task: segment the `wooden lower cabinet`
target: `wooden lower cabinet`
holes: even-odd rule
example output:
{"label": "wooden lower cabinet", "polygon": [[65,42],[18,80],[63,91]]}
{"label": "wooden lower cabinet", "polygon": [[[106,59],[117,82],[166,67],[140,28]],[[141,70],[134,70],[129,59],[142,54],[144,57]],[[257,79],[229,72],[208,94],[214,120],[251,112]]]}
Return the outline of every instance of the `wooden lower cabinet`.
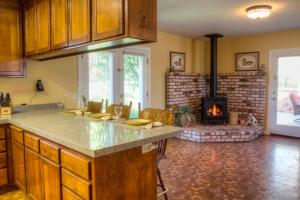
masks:
{"label": "wooden lower cabinet", "polygon": [[61,198],[61,177],[60,166],[44,158],[41,158],[41,172],[43,189],[44,199],[47,200],[60,200]]}
{"label": "wooden lower cabinet", "polygon": [[25,148],[25,162],[26,170],[27,190],[27,195],[32,199],[37,200],[41,200],[42,198],[42,184],[40,170],[40,158],[39,154],[36,153],[27,148]]}
{"label": "wooden lower cabinet", "polygon": [[62,188],[62,192],[63,200],[85,200],[83,199],[67,188],[63,186]]}
{"label": "wooden lower cabinet", "polygon": [[8,175],[7,168],[3,168],[1,169],[0,170],[0,186],[7,185],[8,183]]}
{"label": "wooden lower cabinet", "polygon": [[156,150],[154,150],[143,154],[142,147],[138,147],[102,156],[96,158],[92,158],[39,137],[36,135],[25,131],[25,137],[23,130],[13,127],[7,136],[8,140],[8,147],[12,149],[11,154],[10,151],[0,153],[0,186],[5,185],[9,182],[9,170],[11,164],[5,165],[5,155],[11,155],[13,163],[13,173],[15,185],[24,191],[28,195],[29,199],[38,200],[106,200],[110,199],[151,200],[155,200],[157,195],[156,188]]}
{"label": "wooden lower cabinet", "polygon": [[91,183],[88,183],[90,182],[79,177],[73,173],[68,171],[64,169],[62,169],[62,185],[70,190],[75,194],[79,196],[83,199],[88,200],[92,198],[90,196],[91,192]]}
{"label": "wooden lower cabinet", "polygon": [[5,152],[6,150],[6,141],[4,140],[0,140],[0,152]]}
{"label": "wooden lower cabinet", "polygon": [[24,145],[18,143],[13,140],[12,143],[12,152],[13,168],[15,184],[26,193],[26,183],[25,166],[24,149]]}

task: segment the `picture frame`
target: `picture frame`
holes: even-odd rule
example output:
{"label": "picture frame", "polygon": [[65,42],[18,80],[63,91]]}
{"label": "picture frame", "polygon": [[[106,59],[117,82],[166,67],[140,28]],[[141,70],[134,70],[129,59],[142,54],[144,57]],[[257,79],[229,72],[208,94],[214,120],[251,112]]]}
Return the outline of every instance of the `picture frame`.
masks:
{"label": "picture frame", "polygon": [[256,52],[248,52],[236,53],[235,56],[235,71],[258,71],[259,69],[260,64],[259,61],[259,53],[258,51]]}
{"label": "picture frame", "polygon": [[185,67],[186,59],[185,53],[179,52],[170,52],[170,71],[174,72],[179,71],[179,72],[183,72],[185,71]]}

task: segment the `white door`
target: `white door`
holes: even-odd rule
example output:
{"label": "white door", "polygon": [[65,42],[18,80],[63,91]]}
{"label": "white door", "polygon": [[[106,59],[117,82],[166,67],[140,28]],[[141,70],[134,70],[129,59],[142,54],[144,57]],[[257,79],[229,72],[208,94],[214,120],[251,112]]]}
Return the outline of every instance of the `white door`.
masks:
{"label": "white door", "polygon": [[149,82],[147,74],[148,74],[147,55],[144,53],[133,51],[127,50],[123,52],[123,59],[122,82],[121,86],[122,90],[121,92],[122,102],[128,105],[132,101],[131,118],[138,118],[138,104],[141,103],[142,109],[148,105],[148,82]]}
{"label": "white door", "polygon": [[269,107],[269,115],[270,129],[271,133],[283,135],[296,137],[300,137],[300,49],[286,49],[282,50],[272,50],[270,53],[270,70]]}
{"label": "white door", "polygon": [[148,90],[149,92],[150,81],[149,53],[148,49],[138,48],[123,48],[125,49],[120,49],[90,53],[83,56],[79,56],[79,88],[80,97],[79,100],[81,108],[82,106],[82,97],[85,97],[87,100],[94,101],[108,100],[108,104],[115,103],[121,103],[128,104],[132,101],[132,107],[131,116],[132,118],[137,117],[138,111],[138,105],[140,102],[143,109],[148,106],[150,100]]}

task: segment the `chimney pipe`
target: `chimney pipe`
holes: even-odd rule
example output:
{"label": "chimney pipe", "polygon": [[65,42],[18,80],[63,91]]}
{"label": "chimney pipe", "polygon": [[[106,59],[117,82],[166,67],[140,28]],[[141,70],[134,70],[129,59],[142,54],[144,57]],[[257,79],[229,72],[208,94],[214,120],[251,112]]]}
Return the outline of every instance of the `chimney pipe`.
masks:
{"label": "chimney pipe", "polygon": [[223,37],[223,35],[214,33],[215,34],[211,34],[205,35],[205,37],[210,38],[210,61],[211,65],[210,76],[210,96],[212,97],[216,97],[217,95],[217,42],[218,38]]}

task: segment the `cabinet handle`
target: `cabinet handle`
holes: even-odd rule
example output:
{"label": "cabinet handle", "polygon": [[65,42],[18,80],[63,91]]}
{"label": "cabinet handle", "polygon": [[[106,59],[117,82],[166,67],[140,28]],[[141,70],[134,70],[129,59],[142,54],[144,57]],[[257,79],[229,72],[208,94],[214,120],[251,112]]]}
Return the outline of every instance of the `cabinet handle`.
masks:
{"label": "cabinet handle", "polygon": [[141,25],[142,28],[145,28],[146,26],[147,17],[143,15],[143,17]]}

